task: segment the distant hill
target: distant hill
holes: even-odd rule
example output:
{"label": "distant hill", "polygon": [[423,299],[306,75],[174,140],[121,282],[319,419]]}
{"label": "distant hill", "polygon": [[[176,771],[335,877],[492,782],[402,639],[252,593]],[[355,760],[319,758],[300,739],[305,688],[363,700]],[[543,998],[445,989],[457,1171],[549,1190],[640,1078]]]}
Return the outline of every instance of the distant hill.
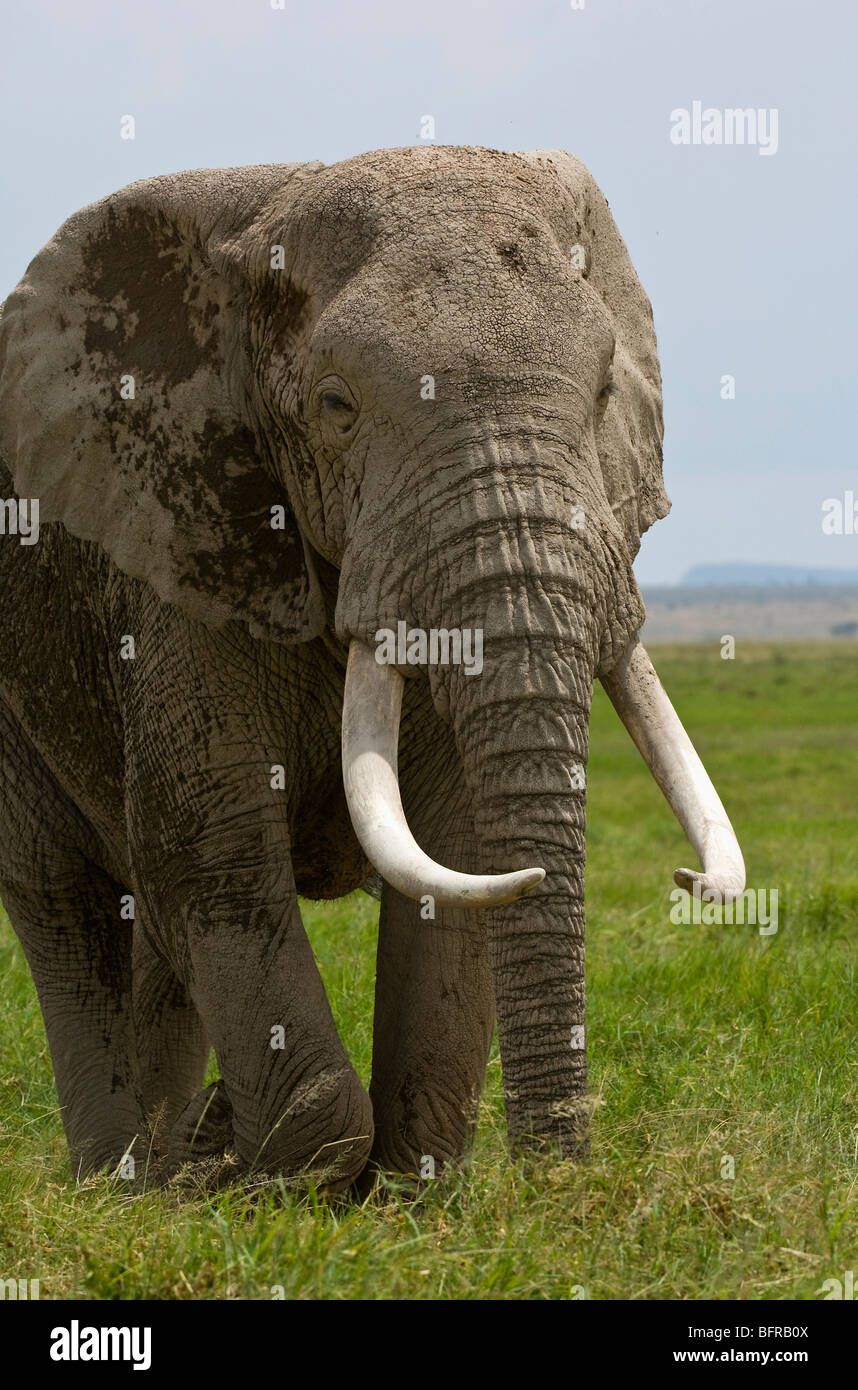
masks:
{"label": "distant hill", "polygon": [[710,588],[719,588],[739,586],[750,586],[757,588],[792,586],[849,587],[858,588],[858,569],[850,570],[829,569],[783,565],[749,564],[748,563],[697,565],[688,570],[679,587]]}
{"label": "distant hill", "polygon": [[[828,638],[858,640],[858,584],[824,584],[818,581],[799,583],[730,583],[722,581],[718,584],[690,583],[671,586],[641,586],[648,619],[643,630],[645,642],[717,641],[727,633],[738,639],[801,640]],[[711,572],[723,573],[726,567],[711,567]]]}

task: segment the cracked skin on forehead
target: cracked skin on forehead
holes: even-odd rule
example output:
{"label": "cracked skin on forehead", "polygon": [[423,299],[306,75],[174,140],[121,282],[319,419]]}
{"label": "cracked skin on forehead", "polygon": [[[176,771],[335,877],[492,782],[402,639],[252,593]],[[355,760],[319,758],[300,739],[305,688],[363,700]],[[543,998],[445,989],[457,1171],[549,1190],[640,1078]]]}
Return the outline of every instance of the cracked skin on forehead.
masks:
{"label": "cracked skin on forehead", "polygon": [[[434,314],[466,304],[470,293],[484,311],[491,310],[481,272],[493,277],[500,261],[512,280],[525,281],[545,298],[538,309],[544,322],[552,317],[552,297],[566,294],[559,266],[567,267],[572,247],[582,246],[586,259],[585,277],[611,315],[616,336],[614,374],[617,402],[599,424],[598,447],[607,496],[621,527],[630,559],[637,553],[642,533],[670,510],[661,475],[662,410],[660,373],[651,306],[641,287],[606,200],[584,164],[562,150],[514,153],[483,148],[428,146],[370,152],[320,170],[298,192],[294,209],[295,275],[311,286],[317,314],[342,288],[344,280],[375,260],[389,279],[400,268],[397,287],[407,310],[410,297],[427,291],[413,272],[429,272]],[[362,288],[364,317],[378,313],[378,298],[369,282]],[[457,323],[451,316],[448,335],[455,340]]]}

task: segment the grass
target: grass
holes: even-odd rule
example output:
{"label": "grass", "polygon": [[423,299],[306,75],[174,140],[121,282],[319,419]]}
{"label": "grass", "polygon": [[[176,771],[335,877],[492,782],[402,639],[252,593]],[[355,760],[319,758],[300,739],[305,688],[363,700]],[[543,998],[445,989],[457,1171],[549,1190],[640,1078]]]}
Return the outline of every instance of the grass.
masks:
{"label": "grass", "polygon": [[[336,1204],[271,1188],[129,1193],[121,1179],[71,1183],[40,1012],[20,947],[0,913],[0,1278],[40,1278],[42,1297],[108,1299],[285,1298],[674,1299],[814,1299],[824,1279],[858,1268],[858,1052],[856,1048],[858,879],[858,645],[739,645],[735,661],[721,661],[718,646],[665,648],[652,655],[732,817],[745,851],[751,886],[779,891],[779,931],[762,938],[753,926],[680,926],[669,919],[672,868],[692,861],[684,838],[600,690],[595,698],[589,778],[588,1026],[593,1104],[593,1158],[578,1168],[547,1158],[510,1161],[506,1152],[497,1053],[491,1062],[470,1170],[427,1185],[418,1202],[394,1184],[361,1205]],[[306,921],[342,1034],[363,1078],[369,1077],[376,904],[361,894],[332,905],[307,905]]]}

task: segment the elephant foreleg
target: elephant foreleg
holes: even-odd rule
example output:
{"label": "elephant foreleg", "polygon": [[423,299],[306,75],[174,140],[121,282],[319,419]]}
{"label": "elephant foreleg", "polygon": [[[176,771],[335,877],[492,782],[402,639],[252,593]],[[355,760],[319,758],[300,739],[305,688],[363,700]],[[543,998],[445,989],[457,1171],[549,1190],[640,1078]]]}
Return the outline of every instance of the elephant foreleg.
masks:
{"label": "elephant foreleg", "polygon": [[[218,1152],[225,1134],[242,1171],[274,1172],[300,1183],[311,1179],[333,1191],[349,1184],[366,1164],[372,1140],[373,1122],[369,1099],[341,1045],[293,893],[279,910],[251,911],[244,917],[232,908],[227,919],[213,910],[188,909],[191,968],[195,998],[217,1054],[223,1080],[193,1099],[174,1125],[170,1141],[171,1162]],[[249,880],[234,885],[234,902],[245,903],[253,887]]]}
{"label": "elephant foreleg", "polygon": [[[377,963],[371,1095],[376,1133],[371,1162],[380,1168],[431,1177],[445,1166],[461,1162],[470,1146],[493,1031],[494,1007],[483,912],[438,907],[433,901],[413,902],[385,883],[382,892]],[[477,868],[471,812],[448,731],[431,723],[425,710],[414,720],[421,734],[432,731],[419,747],[413,738],[401,774],[405,806],[419,843],[432,856],[468,873]]]}
{"label": "elephant foreleg", "polygon": [[445,1166],[461,1162],[470,1146],[492,1036],[494,1010],[484,933],[477,913],[438,909],[434,920],[421,918],[421,905],[406,899],[386,884],[383,888],[378,951],[371,1095],[376,1131],[370,1163],[382,1169],[432,1178]]}

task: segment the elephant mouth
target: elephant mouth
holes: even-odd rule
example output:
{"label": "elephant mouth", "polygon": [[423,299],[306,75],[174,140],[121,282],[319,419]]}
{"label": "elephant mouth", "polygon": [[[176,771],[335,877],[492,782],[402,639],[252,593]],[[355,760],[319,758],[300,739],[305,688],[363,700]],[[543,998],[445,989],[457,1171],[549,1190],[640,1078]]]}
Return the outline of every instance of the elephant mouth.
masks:
{"label": "elephant mouth", "polygon": [[[377,664],[374,651],[360,639],[352,639],[349,650],[342,721],[342,760],[345,791],[352,824],[365,854],[383,879],[405,896],[418,901],[429,895],[441,907],[490,908],[513,902],[534,890],[546,877],[539,865],[503,874],[474,875],[453,871],[432,860],[417,844],[407,824],[400,795],[397,766],[399,724],[404,680],[395,666]],[[635,638],[630,641],[612,671],[601,676],[603,686],[699,858],[703,869],[677,868],[674,882],[711,902],[730,903],[744,892],[745,868],[739,844],[722,803],[642,644]]]}

